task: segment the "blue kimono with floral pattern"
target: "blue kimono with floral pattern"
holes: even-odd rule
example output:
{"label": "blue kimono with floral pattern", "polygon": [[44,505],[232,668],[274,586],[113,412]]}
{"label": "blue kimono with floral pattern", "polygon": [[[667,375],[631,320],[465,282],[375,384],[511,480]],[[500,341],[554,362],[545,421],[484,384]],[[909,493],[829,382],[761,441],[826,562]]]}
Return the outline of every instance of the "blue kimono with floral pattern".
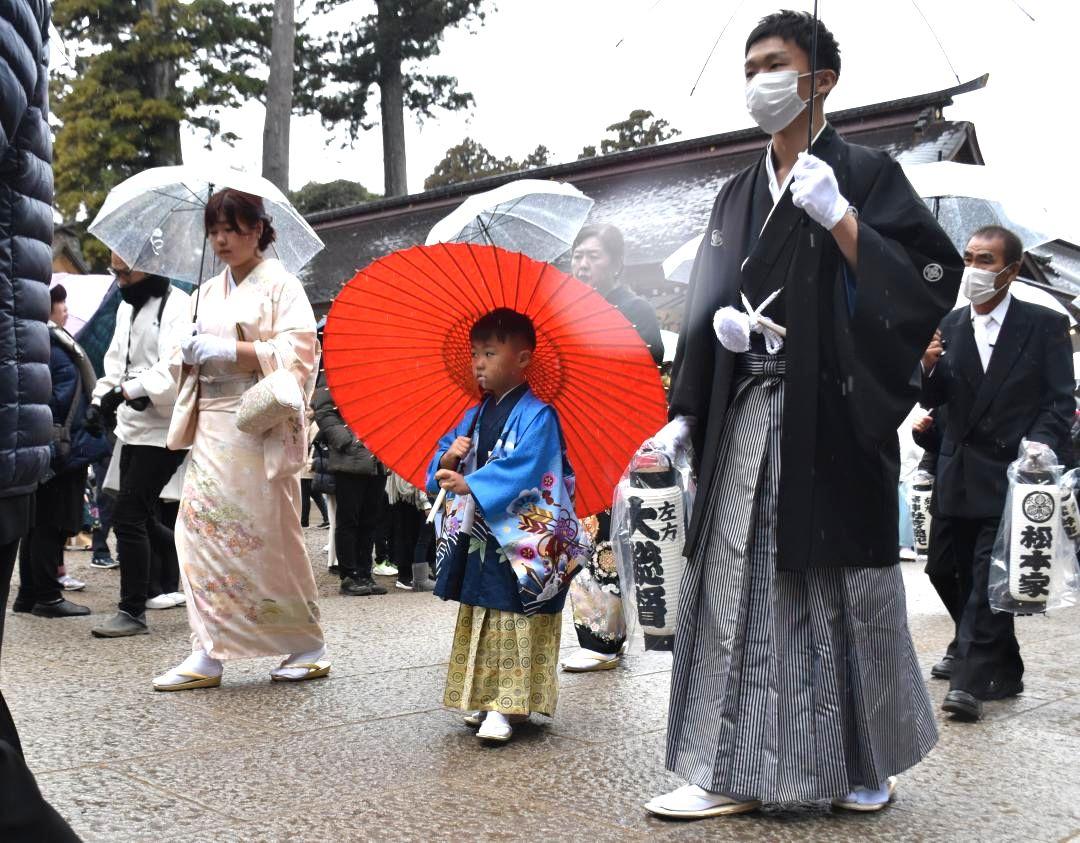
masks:
{"label": "blue kimono with floral pattern", "polygon": [[[472,496],[449,496],[437,525],[439,536],[436,553],[437,578],[435,594],[443,599],[494,609],[526,614],[561,612],[569,583],[588,558],[592,546],[573,508],[574,476],[566,455],[558,417],[554,410],[528,390],[515,405],[495,445],[481,468],[477,468],[476,435],[473,449],[462,463]],[[443,455],[458,436],[468,436],[479,408],[473,408],[440,440],[428,471],[428,492],[439,492],[434,476]]]}

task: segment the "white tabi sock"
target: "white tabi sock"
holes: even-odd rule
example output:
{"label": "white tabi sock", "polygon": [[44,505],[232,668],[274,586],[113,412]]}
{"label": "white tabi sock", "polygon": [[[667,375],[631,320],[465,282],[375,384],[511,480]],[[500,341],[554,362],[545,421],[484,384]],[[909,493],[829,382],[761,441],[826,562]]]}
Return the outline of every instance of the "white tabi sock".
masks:
{"label": "white tabi sock", "polygon": [[270,675],[291,679],[302,679],[310,670],[304,667],[288,668],[284,665],[291,664],[316,663],[325,656],[326,649],[324,645],[317,650],[288,656],[282,663],[282,665],[272,670]]}
{"label": "white tabi sock", "polygon": [[209,656],[201,648],[192,652],[181,664],[155,679],[154,683],[158,685],[169,685],[180,684],[191,681],[192,676],[180,675],[180,670],[209,677],[223,675],[223,665],[222,661]]}

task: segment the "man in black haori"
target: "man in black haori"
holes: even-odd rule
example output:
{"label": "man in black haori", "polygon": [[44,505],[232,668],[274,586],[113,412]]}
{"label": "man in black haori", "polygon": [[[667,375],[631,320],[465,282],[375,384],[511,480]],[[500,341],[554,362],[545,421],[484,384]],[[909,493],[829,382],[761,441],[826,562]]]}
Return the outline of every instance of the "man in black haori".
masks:
{"label": "man in black haori", "polygon": [[[939,320],[955,301],[962,267],[960,256],[888,154],[847,143],[824,120],[823,101],[840,77],[839,48],[831,33],[806,13],[780,12],[763,19],[748,38],[746,49],[747,106],[771,141],[761,159],[722,186],[695,262],[671,388],[671,423],[657,439],[678,445],[692,439],[700,485],[688,533],[687,560],[674,653],[666,765],[690,783],[648,803],[647,810],[658,815],[694,818],[752,811],[762,804],[831,799],[836,807],[872,812],[888,805],[898,773],[921,761],[938,735],[907,625],[904,585],[898,563],[898,427],[918,397],[918,364]],[[816,68],[810,70],[816,30]],[[812,131],[812,155],[804,152]]]}

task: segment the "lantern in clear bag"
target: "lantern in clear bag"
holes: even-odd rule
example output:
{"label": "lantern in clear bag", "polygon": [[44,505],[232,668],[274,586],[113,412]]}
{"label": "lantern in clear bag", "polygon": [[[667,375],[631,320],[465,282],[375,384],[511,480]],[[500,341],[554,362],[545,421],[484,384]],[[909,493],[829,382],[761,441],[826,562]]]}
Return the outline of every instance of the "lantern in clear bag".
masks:
{"label": "lantern in clear bag", "polygon": [[930,509],[934,480],[934,476],[927,471],[919,470],[912,477],[909,501],[914,541],[914,549],[917,555],[921,557],[927,556],[929,551],[930,531],[932,519]]}
{"label": "lantern in clear bag", "polygon": [[634,456],[627,472],[617,486],[612,511],[611,539],[618,566],[628,629],[635,620],[642,628],[646,650],[672,650],[683,575],[686,563],[683,555],[688,508],[685,475],[664,452],[644,450]]}
{"label": "lantern in clear bag", "polygon": [[990,605],[993,609],[1020,615],[1037,613],[1075,604],[1080,590],[1080,572],[1077,567],[1077,546],[1080,541],[1080,521],[1074,489],[1075,474],[1071,471],[1063,477],[1052,451],[1048,449],[1025,451],[1032,446],[1025,443],[1021,448],[1021,458],[1008,467],[1009,488],[1002,520],[992,554],[989,588]]}

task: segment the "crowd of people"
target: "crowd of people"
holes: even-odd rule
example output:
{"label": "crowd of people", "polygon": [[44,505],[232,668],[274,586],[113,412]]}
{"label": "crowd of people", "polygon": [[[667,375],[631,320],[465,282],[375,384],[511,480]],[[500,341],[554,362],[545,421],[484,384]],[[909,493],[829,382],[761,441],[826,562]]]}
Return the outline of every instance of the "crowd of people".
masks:
{"label": "crowd of people", "polygon": [[[806,14],[782,12],[764,18],[746,40],[747,108],[771,140],[761,158],[722,187],[695,263],[669,394],[671,420],[650,446],[691,459],[699,486],[689,523],[671,682],[666,764],[688,784],[645,805],[653,815],[691,819],[754,811],[764,803],[829,801],[840,810],[879,811],[893,799],[898,774],[920,762],[937,741],[937,725],[910,635],[899,558],[897,425],[908,418],[934,484],[928,574],[955,623],[955,639],[930,675],[951,682],[942,708],[957,719],[979,720],[985,704],[1023,692],[1023,667],[1010,613],[993,612],[986,597],[991,548],[1002,518],[1008,466],[1024,442],[1037,443],[1072,465],[1073,361],[1066,318],[1010,295],[1024,254],[1017,235],[997,225],[976,230],[960,256],[888,154],[849,144],[824,120],[824,101],[840,80],[840,49],[830,31]],[[301,282],[268,253],[278,234],[260,197],[228,188],[214,192],[203,211],[207,242],[226,269],[191,294],[110,256],[122,301],[100,379],[66,325],[66,291],[48,284],[49,180],[7,175],[48,168],[44,65],[38,63],[19,114],[5,97],[0,243],[22,242],[18,267],[0,267],[0,403],[9,422],[0,433],[0,596],[4,601],[17,553],[20,583],[11,611],[60,620],[91,611],[63,595],[82,586],[62,568],[65,543],[82,529],[87,488],[97,510],[91,565],[119,569],[117,611],[92,628],[93,637],[111,639],[148,634],[147,610],[184,607],[191,627],[186,656],[152,680],[158,692],[219,687],[227,660],[281,656],[269,678],[286,683],[319,679],[332,671],[303,529],[328,528],[327,562],[348,597],[385,595],[376,575],[459,604],[443,698],[484,741],[506,743],[522,719],[556,712],[562,611],[569,596],[579,647],[560,662],[566,672],[616,669],[626,649],[627,627],[608,514],[578,520],[558,413],[531,391],[527,378],[538,338],[529,317],[501,307],[476,320],[469,333],[474,379],[483,399],[434,444],[425,489],[389,472],[343,419],[320,367],[320,329]],[[656,313],[622,281],[625,242],[614,225],[587,225],[570,247],[570,271],[626,316],[659,366],[663,353]],[[0,818],[0,828],[65,826],[42,801],[21,758],[17,733],[0,696],[0,764],[22,799],[19,812]],[[259,388],[278,373],[295,383],[307,412],[281,420],[258,398]],[[25,2],[35,26],[18,30],[40,57],[47,32],[47,6]],[[440,491],[448,494],[432,525],[427,517]],[[43,218],[31,237],[18,228],[30,217]],[[312,502],[324,523],[309,525]],[[954,310],[958,290],[971,302]],[[115,563],[105,537],[115,533]]]}

